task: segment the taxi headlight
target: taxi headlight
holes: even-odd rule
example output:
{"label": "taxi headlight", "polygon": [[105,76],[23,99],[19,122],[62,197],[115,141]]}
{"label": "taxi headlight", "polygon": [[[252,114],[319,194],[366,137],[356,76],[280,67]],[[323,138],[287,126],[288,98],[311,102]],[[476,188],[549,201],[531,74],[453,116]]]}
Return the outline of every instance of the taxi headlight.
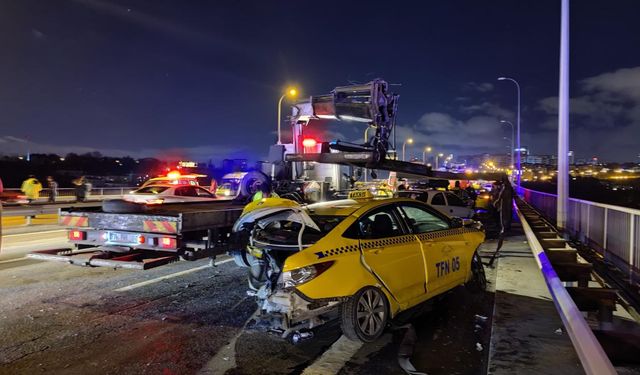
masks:
{"label": "taxi headlight", "polygon": [[329,262],[324,262],[291,270],[292,271],[283,272],[282,276],[282,280],[285,288],[292,288],[298,286],[311,280],[315,278],[324,272],[333,265],[334,261],[327,261]]}

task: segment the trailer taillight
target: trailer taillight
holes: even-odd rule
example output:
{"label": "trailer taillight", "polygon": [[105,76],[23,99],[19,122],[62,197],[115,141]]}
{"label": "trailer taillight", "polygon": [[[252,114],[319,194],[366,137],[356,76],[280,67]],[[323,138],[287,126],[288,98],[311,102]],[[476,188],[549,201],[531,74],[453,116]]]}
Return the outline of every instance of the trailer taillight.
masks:
{"label": "trailer taillight", "polygon": [[69,231],[68,235],[70,240],[85,240],[86,238],[86,232],[77,230],[71,230],[73,231]]}
{"label": "trailer taillight", "polygon": [[177,242],[175,238],[167,237],[162,237],[160,241],[160,243],[161,247],[166,248],[176,248]]}

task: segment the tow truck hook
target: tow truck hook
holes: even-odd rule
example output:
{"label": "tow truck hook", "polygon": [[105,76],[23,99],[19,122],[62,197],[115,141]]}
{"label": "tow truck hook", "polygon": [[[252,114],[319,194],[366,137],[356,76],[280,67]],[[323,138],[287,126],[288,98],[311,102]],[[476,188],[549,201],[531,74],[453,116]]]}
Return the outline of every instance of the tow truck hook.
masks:
{"label": "tow truck hook", "polygon": [[291,334],[289,338],[291,342],[291,343],[295,345],[300,343],[303,341],[310,339],[314,337],[314,335],[312,331],[296,331]]}

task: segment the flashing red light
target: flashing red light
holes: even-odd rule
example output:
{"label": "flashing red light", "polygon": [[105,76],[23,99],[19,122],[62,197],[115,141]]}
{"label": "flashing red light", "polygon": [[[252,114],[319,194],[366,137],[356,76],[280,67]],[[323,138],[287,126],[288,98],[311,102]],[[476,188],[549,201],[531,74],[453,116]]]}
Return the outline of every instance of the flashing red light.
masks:
{"label": "flashing red light", "polygon": [[176,248],[177,243],[175,238],[166,237],[162,237],[160,243],[161,247],[166,248]]}
{"label": "flashing red light", "polygon": [[138,243],[140,244],[144,244],[146,242],[146,238],[142,235],[138,236]]}
{"label": "flashing red light", "polygon": [[304,140],[303,138],[302,145],[306,148],[311,148],[316,147],[317,143],[317,142],[315,139],[311,138],[305,138]]}
{"label": "flashing red light", "polygon": [[85,240],[86,238],[86,232],[83,231],[73,230],[68,233],[68,235],[70,240]]}

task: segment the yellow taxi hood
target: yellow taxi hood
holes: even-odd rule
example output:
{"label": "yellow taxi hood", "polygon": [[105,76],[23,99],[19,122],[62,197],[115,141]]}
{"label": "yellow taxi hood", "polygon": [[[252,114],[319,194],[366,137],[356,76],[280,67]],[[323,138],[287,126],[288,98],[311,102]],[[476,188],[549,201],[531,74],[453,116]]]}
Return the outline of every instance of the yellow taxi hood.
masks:
{"label": "yellow taxi hood", "polygon": [[288,199],[276,198],[265,198],[248,204],[244,209],[242,214],[233,227],[233,232],[238,232],[245,223],[250,223],[270,216],[277,217],[278,220],[286,220],[294,222],[298,222],[319,231],[320,230],[316,223],[310,218],[305,207],[294,201]]}

